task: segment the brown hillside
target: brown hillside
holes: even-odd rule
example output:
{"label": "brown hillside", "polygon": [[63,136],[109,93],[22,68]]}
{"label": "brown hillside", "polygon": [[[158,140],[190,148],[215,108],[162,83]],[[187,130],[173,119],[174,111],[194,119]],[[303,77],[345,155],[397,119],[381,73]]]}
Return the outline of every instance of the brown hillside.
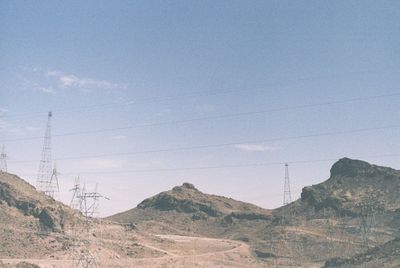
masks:
{"label": "brown hillside", "polygon": [[245,241],[251,245],[254,253],[268,265],[280,263],[282,267],[296,265],[323,265],[326,260],[336,257],[349,257],[368,250],[364,245],[361,229],[363,218],[371,221],[367,237],[369,246],[380,246],[398,235],[400,199],[400,172],[393,169],[374,165],[362,161],[342,158],[332,166],[330,178],[320,184],[304,188],[300,199],[286,206],[271,211],[228,198],[201,193],[193,185],[185,184],[145,200],[134,209],[112,216],[110,220],[133,223],[152,232],[172,234],[192,234],[240,240]]}

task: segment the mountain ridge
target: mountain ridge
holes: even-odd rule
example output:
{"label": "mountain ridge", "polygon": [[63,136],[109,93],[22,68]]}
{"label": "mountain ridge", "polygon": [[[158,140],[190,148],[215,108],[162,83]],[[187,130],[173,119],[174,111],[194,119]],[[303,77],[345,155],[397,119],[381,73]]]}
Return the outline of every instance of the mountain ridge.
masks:
{"label": "mountain ridge", "polygon": [[[130,263],[143,256],[161,257],[166,255],[175,256],[168,249],[186,241],[209,243],[216,240],[221,245],[248,245],[245,255],[241,255],[240,260],[250,259],[258,267],[326,266],[331,268],[335,263],[347,267],[363,267],[366,262],[372,268],[369,258],[371,254],[384,258],[395,268],[400,257],[383,255],[385,248],[398,253],[400,232],[400,172],[394,169],[370,164],[364,161],[342,158],[332,165],[330,177],[321,183],[303,188],[301,198],[285,206],[270,210],[226,197],[203,193],[192,184],[186,183],[143,200],[137,207],[102,220],[103,226],[95,219],[91,219],[95,227],[87,234],[80,232],[79,237],[84,241],[82,245],[101,246],[103,263],[111,257],[113,262],[119,262],[119,256],[123,256],[125,262]],[[64,258],[66,253],[71,251],[71,242],[78,239],[70,227],[80,222],[81,214],[65,205],[41,193],[18,176],[0,172],[0,257],[47,258],[55,254]],[[366,232],[361,232],[363,225]],[[187,250],[183,243],[182,249]]]}
{"label": "mountain ridge", "polygon": [[[377,247],[400,235],[396,228],[400,218],[400,171],[387,167],[383,167],[359,160],[350,159],[345,157],[340,159],[332,165],[329,178],[321,183],[303,188],[300,198],[285,206],[270,210],[263,209],[256,206],[246,209],[242,206],[237,206],[242,209],[224,211],[222,206],[217,205],[213,196],[202,193],[191,184],[185,184],[154,196],[141,202],[137,207],[110,217],[107,219],[122,222],[130,222],[154,232],[164,233],[193,234],[245,241],[250,244],[255,256],[271,266],[274,261],[285,262],[287,252],[302,252],[297,258],[298,264],[305,262],[313,263],[317,262],[324,263],[324,261],[333,257],[345,257],[349,258],[364,251],[362,234],[359,230],[364,218],[375,217],[381,224],[370,230],[368,239],[370,244]],[[350,248],[343,247],[344,240],[343,236],[354,241]],[[197,204],[207,205],[207,208],[220,208],[209,214]],[[233,202],[227,197],[219,197],[226,201]],[[291,243],[286,245],[281,244],[288,239]],[[335,253],[328,249],[333,247]],[[297,245],[302,245],[300,250]]]}

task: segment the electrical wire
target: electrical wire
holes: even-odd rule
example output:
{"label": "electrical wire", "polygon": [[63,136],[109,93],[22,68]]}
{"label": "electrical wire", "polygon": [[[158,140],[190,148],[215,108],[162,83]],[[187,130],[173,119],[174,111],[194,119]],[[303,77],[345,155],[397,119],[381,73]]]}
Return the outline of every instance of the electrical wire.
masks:
{"label": "electrical wire", "polygon": [[[59,137],[72,136],[92,134],[99,133],[103,133],[124,130],[148,127],[166,126],[171,125],[187,124],[202,121],[231,118],[261,114],[284,111],[293,110],[305,109],[309,108],[347,103],[370,100],[380,98],[389,98],[399,97],[400,93],[392,93],[394,94],[377,95],[343,100],[300,105],[283,107],[263,110],[237,113],[226,114],[222,115],[201,117],[188,119],[178,120],[173,120],[161,122],[148,123],[136,125],[116,127],[114,128],[105,128],[101,129],[71,132],[56,134],[51,137]],[[0,141],[4,143],[7,142],[11,142],[42,139],[44,138],[41,136],[30,137],[9,139],[7,139]]]}
{"label": "electrical wire", "polygon": [[[311,163],[326,162],[337,161],[337,158],[327,158],[323,159],[299,160],[292,161],[276,162],[266,162],[243,164],[237,164],[217,165],[209,166],[187,167],[168,168],[150,169],[121,170],[105,171],[82,171],[70,173],[63,173],[63,175],[94,175],[99,174],[104,175],[111,174],[126,174],[137,173],[160,172],[171,172],[180,171],[203,170],[217,169],[236,168],[261,167],[276,165],[292,164],[306,164]],[[400,154],[385,154],[381,155],[358,156],[357,158],[378,158],[395,157],[399,157]],[[23,174],[19,176],[36,176],[33,174]]]}
{"label": "electrical wire", "polygon": [[[116,153],[100,154],[96,154],[80,156],[70,156],[53,159],[56,161],[77,160],[81,159],[106,157],[113,156],[124,156],[144,154],[159,153],[170,152],[185,151],[202,149],[206,149],[239,145],[244,144],[249,144],[270,142],[301,139],[317,137],[330,136],[349,134],[374,131],[400,128],[400,125],[391,125],[387,126],[355,129],[342,131],[338,131],[318,133],[303,135],[283,137],[274,138],[266,139],[248,140],[225,143],[211,144],[193,146],[181,147],[168,148],[162,149],[148,150],[128,152]],[[7,161],[13,163],[23,163],[38,162],[39,160],[35,160],[21,160]]]}
{"label": "electrical wire", "polygon": [[[185,94],[176,94],[164,96],[157,96],[144,98],[136,100],[130,100],[126,102],[121,102],[117,101],[113,102],[81,106],[74,109],[58,109],[52,111],[56,113],[63,113],[80,112],[94,110],[100,108],[121,107],[133,105],[164,101],[173,101],[181,99],[196,97],[204,97],[217,95],[231,93],[248,92],[249,88],[240,85],[222,88],[205,90],[201,91],[196,91]],[[318,79],[323,79],[336,77],[342,75],[325,75],[327,76],[312,77],[308,77],[286,80],[282,82],[274,82],[260,83],[252,87],[252,91],[263,91],[265,86],[276,86],[307,81],[310,81]],[[24,113],[7,116],[8,119],[23,118],[28,118],[45,116],[49,111],[43,111],[41,112],[36,112]],[[397,68],[386,68],[378,70],[370,70],[362,71],[348,72],[345,74],[364,74],[375,73],[381,71],[389,71],[396,72],[400,70]],[[254,87],[263,87],[262,89]]]}

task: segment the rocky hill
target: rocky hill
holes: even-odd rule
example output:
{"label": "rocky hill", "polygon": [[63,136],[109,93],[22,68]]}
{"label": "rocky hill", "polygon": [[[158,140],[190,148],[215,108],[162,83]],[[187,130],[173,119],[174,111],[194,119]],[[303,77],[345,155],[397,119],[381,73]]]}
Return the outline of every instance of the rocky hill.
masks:
{"label": "rocky hill", "polygon": [[300,202],[307,210],[312,208],[317,212],[326,209],[333,211],[338,215],[345,215],[356,216],[364,213],[366,209],[371,210],[371,212],[387,212],[394,211],[400,208],[400,172],[390,168],[373,165],[363,161],[353,160],[347,158],[343,158],[334,164],[331,169],[331,176],[327,181],[310,187],[305,187],[302,192]]}
{"label": "rocky hill", "polygon": [[14,175],[2,172],[0,172],[0,203],[3,223],[8,219],[9,222],[17,222],[21,215],[32,218],[35,222],[38,230],[48,230],[56,232],[62,232],[70,222],[69,220],[76,216],[77,212],[72,210],[67,206],[38,191],[28,183],[20,178]]}
{"label": "rocky hill", "polygon": [[230,217],[240,219],[244,218],[251,219],[267,219],[270,215],[270,211],[248,203],[237,201],[231,198],[207,194],[201,192],[189,183],[185,183],[181,186],[177,186],[170,190],[156,195],[143,201],[134,209],[113,216],[108,219],[123,222],[128,222],[138,217],[143,218],[152,213],[159,215],[168,215],[164,212],[169,212],[174,214],[181,213],[188,215],[194,220],[205,220]]}
{"label": "rocky hill", "polygon": [[[64,267],[65,263],[73,265],[72,255],[89,249],[105,268],[117,264],[123,267],[131,265],[141,266],[157,264],[161,267],[191,267],[195,256],[202,260],[195,265],[211,266],[252,267],[365,267],[376,267],[384,262],[389,267],[398,267],[400,262],[399,250],[400,224],[400,172],[394,169],[372,165],[366,162],[344,158],[332,165],[330,178],[319,184],[303,188],[300,199],[280,208],[268,210],[243,202],[220,196],[203,193],[188,182],[144,200],[137,207],[102,220],[90,219],[91,228],[83,228],[83,219],[80,213],[38,191],[18,176],[0,172],[0,260],[7,265],[25,260],[49,267]],[[208,255],[206,264],[203,257]]]}
{"label": "rocky hill", "polygon": [[[225,197],[204,194],[190,184],[185,184],[145,200],[134,209],[112,216],[110,220],[121,222],[130,222],[154,232],[174,234],[191,234],[240,240],[250,244],[254,254],[268,265],[288,266],[299,265],[324,265],[325,261],[337,257],[349,258],[366,251],[372,246],[378,247],[399,235],[400,181],[400,172],[394,169],[372,165],[366,162],[344,158],[332,165],[330,178],[320,184],[304,188],[300,199],[286,206],[271,211]],[[362,228],[367,228],[367,233],[362,233]]]}
{"label": "rocky hill", "polygon": [[[161,258],[160,262],[164,261],[161,257],[166,256],[165,250],[156,248],[157,244],[174,244],[170,241],[164,240],[145,232],[139,233],[134,227],[112,223],[91,218],[85,219],[81,213],[39,192],[27,182],[17,176],[0,171],[0,267],[8,268],[23,267],[53,267],[57,268],[68,267],[92,267],[92,265],[86,266],[85,261],[88,257],[84,254],[89,252],[96,261],[98,267],[139,267],[145,265],[139,261],[145,258]],[[81,258],[81,264],[77,264]],[[227,247],[225,244],[220,247]]]}
{"label": "rocky hill", "polygon": [[[44,235],[52,232],[61,234],[68,229],[73,220],[79,219],[78,213],[67,206],[39,192],[32,186],[17,176],[0,171],[0,238],[1,242],[0,253],[0,257],[8,256],[6,257],[41,256],[52,252],[56,249],[61,249],[65,244],[66,240],[62,238],[51,239]],[[50,240],[54,241],[50,244],[47,242]]]}
{"label": "rocky hill", "polygon": [[[224,239],[213,239],[208,237],[160,235],[160,232],[153,232],[149,229],[131,224],[121,224],[93,218],[86,219],[78,212],[38,191],[24,180],[12,174],[0,172],[0,267],[8,268],[23,267],[52,267],[56,268],[69,267],[93,267],[88,262],[96,262],[98,267],[189,267],[193,265],[205,267],[219,267],[228,265],[232,267],[260,267],[258,260],[252,256],[248,246],[243,242]],[[248,208],[263,212],[263,210],[252,205],[240,207],[241,203],[232,203],[231,207],[224,205],[225,200],[215,197],[215,206],[208,204],[205,198],[191,185],[187,184],[175,188],[176,200],[162,199],[158,201],[149,199],[142,204],[142,211],[165,209],[173,209],[178,215],[192,207],[191,211],[202,217],[219,217],[228,213],[239,211]],[[188,189],[192,195],[199,197],[197,201],[174,208],[171,204],[175,202],[180,203],[182,199],[192,199],[184,194]],[[170,206],[162,207],[170,202]]]}

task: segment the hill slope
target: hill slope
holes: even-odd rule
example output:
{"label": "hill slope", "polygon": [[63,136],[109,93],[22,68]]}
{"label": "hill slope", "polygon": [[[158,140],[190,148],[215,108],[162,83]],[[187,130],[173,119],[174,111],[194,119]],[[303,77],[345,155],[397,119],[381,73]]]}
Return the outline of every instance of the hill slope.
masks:
{"label": "hill slope", "polygon": [[193,220],[203,220],[221,218],[228,216],[239,218],[253,217],[266,218],[270,215],[270,211],[251,204],[224,197],[202,193],[191,184],[185,183],[181,186],[177,186],[170,190],[156,195],[143,201],[135,208],[128,211],[111,216],[109,219],[122,222],[127,222],[139,218],[146,218],[146,215],[152,214],[156,215],[165,216],[169,213],[174,214],[181,213],[190,215]]}
{"label": "hill slope", "polygon": [[32,186],[17,176],[0,171],[0,239],[1,243],[0,252],[0,257],[14,257],[34,256],[38,257],[53,252],[58,249],[61,250],[67,241],[61,237],[55,239],[43,236],[49,233],[63,233],[71,224],[73,219],[79,218],[77,212],[72,210],[67,206],[39,192]]}
{"label": "hill slope", "polygon": [[[145,200],[134,209],[109,217],[110,220],[121,222],[131,222],[141,227],[156,233],[177,234],[191,234],[232,239],[245,241],[251,245],[253,253],[269,265],[287,266],[298,265],[323,265],[326,260],[336,257],[350,257],[367,250],[366,243],[370,246],[379,246],[398,236],[400,197],[400,172],[394,169],[372,165],[366,162],[344,158],[332,165],[330,178],[320,184],[304,188],[300,199],[286,206],[271,211],[228,198],[204,194],[188,183]],[[368,232],[364,237],[361,231],[364,221],[368,221]],[[373,217],[375,223],[370,222]]]}
{"label": "hill slope", "polygon": [[37,220],[38,226],[43,229],[60,232],[71,222],[68,221],[76,215],[76,212],[71,209],[67,206],[53,199],[38,191],[28,183],[20,178],[14,175],[2,172],[0,172],[0,206],[2,206],[1,213],[3,213],[3,217],[2,223],[4,223],[4,219],[8,218],[14,222],[19,220],[18,219],[21,213],[24,216],[30,216]]}
{"label": "hill slope", "polygon": [[[57,268],[85,266],[85,264],[78,265],[78,259],[86,258],[88,253],[95,258],[98,267],[185,267],[196,266],[219,267],[223,266],[236,267],[260,267],[259,262],[252,255],[246,243],[224,239],[213,239],[205,237],[156,235],[131,225],[118,224],[98,219],[84,219],[80,213],[59,202],[39,192],[32,186],[20,178],[11,174],[0,172],[0,267],[53,267]],[[205,204],[199,205],[198,210],[206,214],[208,211]],[[145,206],[156,206],[157,202],[150,204]]]}
{"label": "hill slope", "polygon": [[395,239],[362,253],[346,259],[338,258],[330,260],[325,264],[324,268],[336,268],[367,267],[377,267],[384,264],[384,267],[400,267],[400,237]]}
{"label": "hill slope", "polygon": [[232,267],[323,267],[375,267],[383,261],[389,267],[397,267],[400,262],[398,237],[400,237],[400,172],[389,168],[372,165],[362,161],[342,158],[332,166],[330,178],[322,183],[304,188],[300,199],[280,208],[268,210],[229,198],[202,193],[192,185],[187,183],[144,200],[136,208],[113,216],[104,221],[90,219],[91,228],[83,228],[81,215],[67,206],[46,196],[18,177],[7,173],[0,173],[0,262],[15,263],[25,260],[41,265],[60,267],[73,264],[71,257],[75,251],[90,250],[102,266],[156,265],[165,267],[214,266],[228,265]]}

